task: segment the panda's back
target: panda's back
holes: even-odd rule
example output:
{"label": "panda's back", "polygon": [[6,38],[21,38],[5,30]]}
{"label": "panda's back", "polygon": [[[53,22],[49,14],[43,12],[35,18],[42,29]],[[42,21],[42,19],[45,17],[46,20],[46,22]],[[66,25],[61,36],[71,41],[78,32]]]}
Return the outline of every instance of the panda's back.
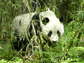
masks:
{"label": "panda's back", "polygon": [[28,13],[26,14],[20,15],[14,18],[13,23],[14,30],[17,30],[18,34],[19,32],[19,37],[21,37],[25,36],[26,32],[27,31],[29,26],[30,26],[30,22],[32,19],[32,17],[36,14],[34,13]]}

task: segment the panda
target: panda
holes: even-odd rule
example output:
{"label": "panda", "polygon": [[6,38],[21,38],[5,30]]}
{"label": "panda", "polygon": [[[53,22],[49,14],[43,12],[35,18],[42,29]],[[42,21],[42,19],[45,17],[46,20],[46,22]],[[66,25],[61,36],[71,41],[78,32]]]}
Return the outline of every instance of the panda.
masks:
{"label": "panda", "polygon": [[15,35],[18,34],[20,40],[23,40],[21,39],[25,40],[25,39],[29,41],[29,35],[27,34],[29,31],[30,35],[31,36],[35,35],[38,36],[40,30],[41,33],[42,31],[42,33],[44,40],[49,41],[52,43],[58,42],[59,37],[62,36],[63,36],[64,32],[64,26],[62,22],[64,21],[64,16],[62,16],[62,17],[58,19],[54,13],[54,12],[49,9],[48,10],[43,12],[37,13],[36,12],[24,14],[19,16],[15,17],[13,21],[13,25],[15,33]]}

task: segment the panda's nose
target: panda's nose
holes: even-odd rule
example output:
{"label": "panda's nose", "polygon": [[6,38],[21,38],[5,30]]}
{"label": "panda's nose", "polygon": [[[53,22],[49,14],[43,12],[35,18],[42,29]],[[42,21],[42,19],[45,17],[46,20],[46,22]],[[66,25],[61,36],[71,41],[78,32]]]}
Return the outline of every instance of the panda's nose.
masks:
{"label": "panda's nose", "polygon": [[52,41],[52,43],[56,43],[58,41]]}

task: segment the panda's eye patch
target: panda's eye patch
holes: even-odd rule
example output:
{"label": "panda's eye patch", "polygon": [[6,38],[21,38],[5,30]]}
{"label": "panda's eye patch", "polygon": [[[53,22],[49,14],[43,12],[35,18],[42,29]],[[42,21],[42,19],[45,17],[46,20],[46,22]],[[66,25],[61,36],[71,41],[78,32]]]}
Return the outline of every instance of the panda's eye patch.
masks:
{"label": "panda's eye patch", "polygon": [[51,30],[48,34],[49,38],[52,34],[52,31]]}
{"label": "panda's eye patch", "polygon": [[44,18],[42,21],[42,22],[45,26],[49,21],[49,19],[48,18]]}
{"label": "panda's eye patch", "polygon": [[58,30],[57,32],[58,36],[60,36],[60,32]]}

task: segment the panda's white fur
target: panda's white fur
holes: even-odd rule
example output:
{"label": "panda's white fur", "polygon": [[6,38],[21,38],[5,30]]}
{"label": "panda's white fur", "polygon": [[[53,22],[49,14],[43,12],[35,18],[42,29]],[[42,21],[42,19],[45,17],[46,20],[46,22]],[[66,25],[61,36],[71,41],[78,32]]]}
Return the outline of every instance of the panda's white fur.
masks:
{"label": "panda's white fur", "polygon": [[20,41],[23,37],[24,40],[26,36],[27,39],[27,34],[26,34],[28,30],[30,25],[30,20],[31,22],[32,18],[35,14],[36,13],[29,13],[25,14],[15,17],[13,21],[14,30],[16,30],[19,34]]}
{"label": "panda's white fur", "polygon": [[[55,13],[50,10],[48,10],[44,12],[40,12],[39,15],[40,27],[41,25],[43,37],[46,39],[49,39],[52,43],[52,41],[57,42],[59,38],[57,32],[58,30],[60,32],[61,36],[64,34],[64,27],[62,23],[60,21],[56,16],[57,15],[53,14]],[[28,30],[28,29],[30,25],[31,20],[32,22],[32,17],[37,13],[26,13],[28,14],[24,14],[16,17],[15,18],[13,21],[14,26],[14,30],[17,30],[19,34],[19,37],[22,38],[24,38],[22,37],[27,35],[25,33],[30,30]],[[45,26],[42,22],[42,21],[44,18],[48,18],[49,20],[49,21]],[[52,31],[52,35],[49,37],[48,35],[49,31]]]}
{"label": "panda's white fur", "polygon": [[[41,12],[39,16],[40,16],[40,21],[43,34],[43,35],[45,38],[50,40],[51,41],[57,42],[59,38],[57,32],[58,30],[60,32],[61,36],[64,34],[64,27],[62,23],[60,21],[56,16],[57,15],[53,14],[55,13],[50,10],[43,12]],[[45,25],[42,23],[43,18],[49,18],[49,22]],[[49,31],[52,31],[52,34],[49,38],[48,36]]]}

